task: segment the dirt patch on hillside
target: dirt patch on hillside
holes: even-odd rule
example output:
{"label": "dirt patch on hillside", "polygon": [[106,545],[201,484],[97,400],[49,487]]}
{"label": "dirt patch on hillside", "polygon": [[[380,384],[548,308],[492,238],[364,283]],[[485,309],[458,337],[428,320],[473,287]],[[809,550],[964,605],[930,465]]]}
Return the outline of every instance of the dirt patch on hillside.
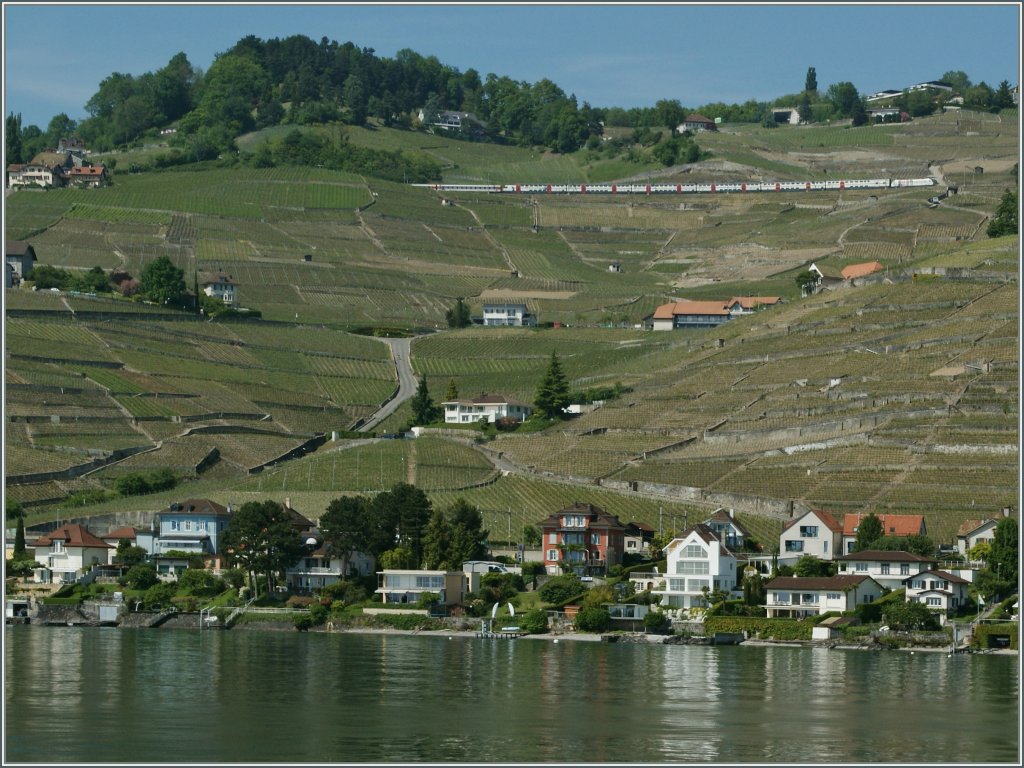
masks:
{"label": "dirt patch on hillside", "polygon": [[522,291],[500,290],[489,289],[483,291],[480,295],[481,300],[516,299],[538,299],[567,300],[573,298],[577,292],[569,291]]}
{"label": "dirt patch on hillside", "polygon": [[673,285],[679,288],[694,287],[716,282],[764,279],[821,258],[833,252],[836,248],[822,248],[778,250],[752,243],[743,243],[709,250],[674,252],[660,263],[694,264]]}

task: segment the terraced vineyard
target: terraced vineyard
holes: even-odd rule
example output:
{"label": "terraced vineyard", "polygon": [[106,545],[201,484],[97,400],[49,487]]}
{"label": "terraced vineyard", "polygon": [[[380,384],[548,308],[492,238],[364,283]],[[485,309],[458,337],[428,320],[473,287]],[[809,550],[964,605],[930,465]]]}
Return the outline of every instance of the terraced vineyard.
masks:
{"label": "terraced vineyard", "polygon": [[[238,281],[241,304],[261,311],[264,322],[208,323],[145,303],[43,292],[5,291],[5,456],[9,492],[42,519],[74,491],[107,488],[125,472],[168,466],[190,481],[186,492],[226,500],[285,496],[316,517],[337,494],[374,492],[400,481],[416,482],[441,506],[462,495],[482,508],[493,539],[538,521],[560,505],[589,499],[621,517],[664,527],[727,505],[765,542],[777,536],[782,518],[753,511],[797,506],[924,513],[933,539],[948,543],[962,519],[990,516],[1018,494],[1019,240],[985,238],[984,224],[1005,188],[1015,184],[1016,134],[996,116],[963,114],[866,129],[729,126],[696,139],[713,157],[693,166],[660,169],[450,140],[409,131],[350,129],[354,144],[426,153],[445,165],[447,182],[587,182],[628,177],[674,181],[925,176],[932,161],[960,190],[934,209],[927,199],[945,187],[839,192],[665,196],[448,194],[318,169],[214,169],[119,175],[108,190],[20,191],[7,199],[7,238],[32,241],[40,262],[80,271],[96,265],[137,273],[156,256],[168,255],[187,274],[222,269]],[[432,436],[415,441],[329,441],[310,455],[276,462],[316,434],[348,429],[375,411],[396,389],[395,367],[382,341],[349,332],[371,326],[414,332],[411,362],[437,402],[451,380],[464,398],[487,391],[530,403],[554,350],[574,389],[623,384],[623,396],[542,432],[502,434],[484,447]],[[647,332],[638,328],[658,305],[681,298],[725,300],[738,295],[782,295],[784,304],[707,331]],[[472,328],[435,334],[458,297],[478,316],[485,300],[521,300],[551,329]],[[793,278],[811,263],[836,268],[863,261],[881,261],[884,272],[859,284],[801,299]],[[117,499],[82,513],[164,504],[161,495],[143,500]],[[380,428],[398,431],[412,416],[407,403]],[[503,477],[491,460],[499,453],[517,469]],[[96,459],[97,471],[75,476]]]}

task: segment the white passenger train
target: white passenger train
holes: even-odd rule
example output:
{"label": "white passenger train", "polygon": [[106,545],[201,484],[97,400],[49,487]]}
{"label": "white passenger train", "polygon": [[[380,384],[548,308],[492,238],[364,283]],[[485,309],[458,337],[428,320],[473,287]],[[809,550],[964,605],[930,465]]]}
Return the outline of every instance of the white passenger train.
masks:
{"label": "white passenger train", "polygon": [[857,179],[818,181],[740,182],[675,184],[671,183],[653,183],[539,184],[414,184],[413,186],[444,192],[470,192],[538,194],[654,194],[721,193],[744,192],[818,191],[835,190],[882,189],[932,186],[937,182],[931,178],[898,179],[885,178],[881,179]]}

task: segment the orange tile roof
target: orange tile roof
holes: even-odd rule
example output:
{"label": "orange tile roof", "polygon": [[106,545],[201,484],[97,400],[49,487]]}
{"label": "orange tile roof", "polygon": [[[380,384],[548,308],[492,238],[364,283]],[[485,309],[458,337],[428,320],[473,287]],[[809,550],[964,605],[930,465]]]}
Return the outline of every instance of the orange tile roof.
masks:
{"label": "orange tile roof", "polygon": [[849,265],[843,268],[841,272],[844,279],[852,279],[865,276],[872,273],[885,269],[882,264],[876,261]]}
{"label": "orange tile roof", "polygon": [[65,547],[104,548],[109,549],[114,548],[98,538],[82,525],[68,523],[34,541],[34,547],[46,547],[56,540],[63,541]]}
{"label": "orange tile roof", "polygon": [[[883,535],[902,537],[921,534],[923,525],[923,515],[913,515],[877,514],[878,519],[882,523]],[[843,529],[843,536],[855,536],[860,520],[867,516],[857,513],[847,513],[844,518]]]}
{"label": "orange tile roof", "polygon": [[767,297],[743,296],[745,297],[733,297],[728,303],[729,306],[739,303],[744,309],[752,309],[759,305],[772,305],[780,302],[780,297],[775,296]]}

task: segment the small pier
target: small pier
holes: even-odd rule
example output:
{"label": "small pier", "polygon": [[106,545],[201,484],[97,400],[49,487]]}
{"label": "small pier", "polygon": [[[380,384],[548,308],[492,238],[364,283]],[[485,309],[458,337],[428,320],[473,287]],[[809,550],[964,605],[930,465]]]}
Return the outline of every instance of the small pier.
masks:
{"label": "small pier", "polygon": [[493,629],[490,624],[486,624],[476,633],[476,637],[487,639],[514,639],[527,634],[517,626],[509,626]]}

